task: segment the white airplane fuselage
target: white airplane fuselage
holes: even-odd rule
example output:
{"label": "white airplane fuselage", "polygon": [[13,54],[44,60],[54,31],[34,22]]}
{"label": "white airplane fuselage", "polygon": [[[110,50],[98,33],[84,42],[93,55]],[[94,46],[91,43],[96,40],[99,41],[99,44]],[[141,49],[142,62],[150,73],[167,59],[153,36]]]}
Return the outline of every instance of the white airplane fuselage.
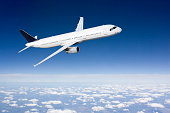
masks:
{"label": "white airplane fuselage", "polygon": [[[69,43],[70,42],[77,42],[76,44],[89,40],[97,39],[111,36],[115,35],[121,32],[122,30],[121,28],[114,25],[103,25],[101,26],[95,27],[86,29],[79,31],[72,32],[59,35],[49,37],[37,40],[33,42],[30,42],[26,44],[25,45],[29,47],[45,48],[49,48],[59,46],[63,46]],[[116,27],[113,29],[111,28]]]}
{"label": "white airplane fuselage", "polygon": [[57,54],[63,51],[64,51],[67,53],[77,53],[80,51],[79,47],[70,47],[73,45],[78,44],[85,41],[90,40],[92,40],[107,37],[115,35],[121,32],[123,30],[119,27],[114,25],[104,25],[96,27],[85,29],[83,27],[84,20],[83,17],[80,17],[80,19],[74,32],[67,33],[59,35],[49,37],[41,39],[37,39],[37,36],[33,37],[23,30],[19,30],[22,35],[22,36],[29,42],[25,44],[26,46],[26,47],[18,52],[19,53],[31,47],[44,48],[49,48],[58,46],[62,46],[62,47],[58,49],[58,50],[51,54],[47,57],[38,63],[33,66],[35,67],[40,64],[44,62]]}

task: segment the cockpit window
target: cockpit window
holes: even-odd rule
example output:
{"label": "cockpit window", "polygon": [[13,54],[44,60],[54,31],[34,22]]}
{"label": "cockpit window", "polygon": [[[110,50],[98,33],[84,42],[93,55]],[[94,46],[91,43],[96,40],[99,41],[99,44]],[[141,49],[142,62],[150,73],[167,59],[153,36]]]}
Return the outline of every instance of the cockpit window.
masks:
{"label": "cockpit window", "polygon": [[118,27],[114,27],[109,30],[111,31],[116,28]]}

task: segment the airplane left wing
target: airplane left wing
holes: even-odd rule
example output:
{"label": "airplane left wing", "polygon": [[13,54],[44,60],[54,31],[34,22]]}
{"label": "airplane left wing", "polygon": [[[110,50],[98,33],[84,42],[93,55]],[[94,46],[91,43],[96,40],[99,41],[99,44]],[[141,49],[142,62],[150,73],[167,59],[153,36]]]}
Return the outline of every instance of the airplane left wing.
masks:
{"label": "airplane left wing", "polygon": [[47,60],[59,53],[67,48],[72,45],[76,43],[77,42],[72,42],[70,43],[69,43],[65,45],[59,49],[55,52],[53,53],[49,56],[40,62],[34,65],[34,67],[35,67]]}

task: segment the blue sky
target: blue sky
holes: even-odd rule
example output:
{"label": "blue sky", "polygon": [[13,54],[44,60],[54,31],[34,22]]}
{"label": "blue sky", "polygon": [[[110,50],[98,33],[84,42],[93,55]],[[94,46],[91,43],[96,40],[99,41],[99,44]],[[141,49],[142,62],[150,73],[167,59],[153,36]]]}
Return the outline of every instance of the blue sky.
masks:
{"label": "blue sky", "polygon": [[[6,0],[4,1],[0,1],[0,32],[1,36],[0,53],[0,57],[1,61],[0,66],[0,73],[18,73],[41,74],[170,74],[170,34],[169,30],[170,22],[170,1],[166,0],[117,0],[92,0],[81,1],[75,0],[71,1],[39,0]],[[46,49],[34,48],[30,48],[20,54],[16,53],[20,50],[25,47],[26,40],[21,35],[18,30],[23,29],[33,36],[37,35],[39,39],[50,36],[64,33],[74,31],[80,16],[84,16],[84,28],[87,28],[105,24],[113,24],[121,27],[123,31],[119,34],[111,37],[89,41],[79,44],[80,50],[79,54],[66,54],[63,52],[57,55],[35,68],[32,66],[34,65],[58,49],[58,47]]]}

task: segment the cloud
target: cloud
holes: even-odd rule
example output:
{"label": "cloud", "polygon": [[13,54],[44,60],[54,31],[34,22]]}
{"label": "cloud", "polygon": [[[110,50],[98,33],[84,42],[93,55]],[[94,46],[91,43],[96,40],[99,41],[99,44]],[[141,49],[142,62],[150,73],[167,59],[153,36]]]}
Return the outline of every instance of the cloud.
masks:
{"label": "cloud", "polygon": [[25,101],[29,100],[25,98],[23,99],[17,99],[20,101]]}
{"label": "cloud", "polygon": [[27,92],[24,91],[20,91],[19,94],[27,95]]}
{"label": "cloud", "polygon": [[[15,91],[17,93],[13,95],[9,94],[11,95],[6,95],[6,93],[2,94],[2,99],[5,98],[0,102],[9,104],[8,107],[13,106],[17,106],[16,104],[20,105],[16,108],[17,107],[11,107],[15,109],[19,108],[24,110],[29,113],[37,112],[41,112],[42,111],[33,110],[33,111],[27,108],[36,108],[38,109],[40,107],[44,108],[45,112],[49,112],[53,113],[59,112],[60,113],[67,112],[65,113],[70,112],[69,108],[65,110],[60,110],[63,108],[71,107],[69,106],[75,104],[74,106],[75,110],[79,109],[78,107],[87,109],[87,112],[93,112],[97,111],[104,112],[107,110],[117,110],[118,113],[119,109],[123,110],[124,112],[129,110],[130,113],[132,109],[131,108],[135,106],[140,108],[141,104],[135,104],[138,103],[146,103],[141,105],[146,105],[148,111],[148,108],[153,107],[160,108],[164,108],[163,104],[170,104],[170,99],[168,99],[160,103],[161,104],[156,103],[156,104],[151,102],[156,98],[158,98],[158,100],[164,100],[164,95],[167,95],[168,92],[163,93],[155,90],[161,88],[161,85],[154,85],[147,87],[149,86],[141,85],[118,85],[112,84],[104,85],[99,84],[99,85],[95,84],[86,86],[68,86],[66,83],[66,86],[58,86],[54,88],[49,88],[46,86],[47,88],[38,88],[24,87],[26,88],[21,87],[21,89]],[[33,97],[42,97],[40,98],[31,98],[30,95],[19,95],[19,91],[24,91],[32,93],[32,95],[36,95]],[[13,92],[16,89],[8,89],[5,87],[2,92]],[[168,91],[170,87],[166,85],[166,87],[162,89],[166,89],[167,92]],[[141,109],[139,109],[139,113],[146,112]],[[58,109],[56,109],[56,107],[59,103],[60,109]],[[67,99],[62,97],[66,97],[70,98],[68,101]],[[138,109],[135,109],[134,112],[137,112]],[[41,94],[48,94],[46,95],[39,95]],[[14,101],[12,100],[18,100],[18,102]],[[73,110],[72,110],[71,111],[72,112],[77,112]],[[55,94],[50,96],[49,94]],[[6,104],[2,104],[3,107]],[[62,100],[56,100],[58,99],[56,98],[60,99]],[[43,100],[38,100],[38,99],[42,99]],[[25,107],[26,108],[21,108],[21,107]]]}
{"label": "cloud", "polygon": [[[30,106],[28,107],[33,106],[31,107],[36,106],[40,106],[36,103],[40,100],[36,99],[29,99],[31,100],[25,99],[18,99],[24,101],[28,100],[29,102],[33,102],[31,103],[25,104],[25,106]],[[22,106],[21,105],[21,107],[22,107]],[[23,105],[23,107],[24,107],[24,106]]]}
{"label": "cloud", "polygon": [[34,109],[29,110],[33,112],[38,112],[40,110],[34,108]]}
{"label": "cloud", "polygon": [[139,92],[141,93],[136,93],[135,97],[136,96],[141,97],[148,97],[152,94],[151,93],[145,92]]}
{"label": "cloud", "polygon": [[170,99],[168,99],[166,100],[165,101],[166,104],[170,104]]}
{"label": "cloud", "polygon": [[86,102],[91,101],[89,102],[94,101],[94,97],[91,96],[86,94],[83,94],[79,97],[75,99],[83,102]]}
{"label": "cloud", "polygon": [[82,105],[87,105],[87,103],[83,103]]}
{"label": "cloud", "polygon": [[151,97],[147,97],[149,98],[136,98],[134,99],[135,103],[146,103],[153,100]]}
{"label": "cloud", "polygon": [[67,94],[65,92],[61,92],[61,93],[54,91],[48,91],[47,94],[58,95],[62,95]]}
{"label": "cloud", "polygon": [[4,103],[9,104],[10,102],[10,100],[3,100],[2,103]]}
{"label": "cloud", "polygon": [[42,92],[41,90],[39,93],[41,95],[49,94],[54,95],[65,95],[67,93],[65,92],[64,91],[60,89],[60,90],[60,92],[58,91],[59,89],[55,88],[44,88]]}
{"label": "cloud", "polygon": [[36,99],[30,99],[32,100],[28,100],[33,103],[36,103],[40,100]]}
{"label": "cloud", "polygon": [[4,99],[11,100],[13,100],[13,96],[11,95],[8,97],[4,97]]}
{"label": "cloud", "polygon": [[6,110],[2,110],[0,111],[4,113],[5,112],[9,112]]}
{"label": "cloud", "polygon": [[54,107],[51,105],[45,105],[46,108],[51,109]]}
{"label": "cloud", "polygon": [[111,99],[116,98],[126,98],[122,95],[113,95],[108,97]]}
{"label": "cloud", "polygon": [[164,93],[160,93],[162,94],[151,94],[151,96],[157,98],[161,96],[164,96]]}
{"label": "cloud", "polygon": [[149,96],[156,98],[161,97],[159,96],[164,96],[164,93],[158,94],[154,94],[147,92],[140,92],[142,93],[137,93],[136,96],[145,97],[151,97]]}
{"label": "cloud", "polygon": [[40,103],[44,104],[61,104],[63,102],[59,101],[45,101]]}
{"label": "cloud", "polygon": [[16,104],[18,102],[16,101],[11,101],[11,103]]}
{"label": "cloud", "polygon": [[112,105],[110,104],[105,105],[105,109],[106,108],[112,109],[116,107],[119,108],[129,107],[131,105],[136,103],[133,102],[123,102],[116,105]]}
{"label": "cloud", "polygon": [[65,109],[66,110],[56,109],[48,109],[47,113],[77,113],[75,110]]}
{"label": "cloud", "polygon": [[103,99],[100,99],[99,102],[106,104],[112,103]]}
{"label": "cloud", "polygon": [[99,97],[110,96],[110,94],[92,94],[93,97]]}
{"label": "cloud", "polygon": [[76,100],[72,100],[72,105],[75,105],[77,101]]}
{"label": "cloud", "polygon": [[127,102],[123,102],[124,105],[125,103],[127,107],[133,104],[135,104],[135,102],[131,101]]}
{"label": "cloud", "polygon": [[108,104],[104,106],[106,107],[105,108],[113,109],[113,108],[117,106],[115,105]]}
{"label": "cloud", "polygon": [[69,103],[64,103],[64,105],[69,105]]}
{"label": "cloud", "polygon": [[157,103],[149,103],[146,105],[153,107],[159,108],[163,108],[165,107],[161,104]]}
{"label": "cloud", "polygon": [[95,111],[101,111],[105,109],[104,107],[99,106],[96,106],[92,107],[92,110]]}
{"label": "cloud", "polygon": [[19,107],[18,106],[17,104],[9,104],[9,106],[15,107]]}
{"label": "cloud", "polygon": [[35,104],[25,104],[25,106],[38,106],[38,105],[34,103]]}
{"label": "cloud", "polygon": [[136,113],[145,113],[143,111],[139,111]]}
{"label": "cloud", "polygon": [[111,103],[120,103],[120,101],[111,101]]}
{"label": "cloud", "polygon": [[15,94],[17,92],[7,91],[2,91],[1,89],[0,93],[3,93],[7,95]]}
{"label": "cloud", "polygon": [[123,103],[121,103],[116,106],[119,108],[127,107],[129,106]]}
{"label": "cloud", "polygon": [[129,111],[129,109],[123,109],[123,111]]}
{"label": "cloud", "polygon": [[[119,83],[125,82],[126,83],[132,83],[130,82],[139,83],[147,83],[149,80],[149,84],[151,82],[156,83],[154,82],[158,82],[162,83],[163,79],[166,83],[168,78],[169,79],[170,78],[169,74],[28,74],[15,73],[11,74],[0,74],[0,82],[5,82],[3,81],[10,82],[69,82],[71,81],[76,82],[80,82],[81,79],[81,82],[102,82],[114,82],[112,81]],[[125,78],[126,78],[126,80],[122,80]],[[158,81],[156,81],[152,80],[154,79]],[[51,79],[52,78],[54,79]]]}
{"label": "cloud", "polygon": [[18,107],[23,108],[26,106],[21,105]]}
{"label": "cloud", "polygon": [[40,113],[37,111],[33,111],[29,110],[31,111],[26,111],[23,113]]}

